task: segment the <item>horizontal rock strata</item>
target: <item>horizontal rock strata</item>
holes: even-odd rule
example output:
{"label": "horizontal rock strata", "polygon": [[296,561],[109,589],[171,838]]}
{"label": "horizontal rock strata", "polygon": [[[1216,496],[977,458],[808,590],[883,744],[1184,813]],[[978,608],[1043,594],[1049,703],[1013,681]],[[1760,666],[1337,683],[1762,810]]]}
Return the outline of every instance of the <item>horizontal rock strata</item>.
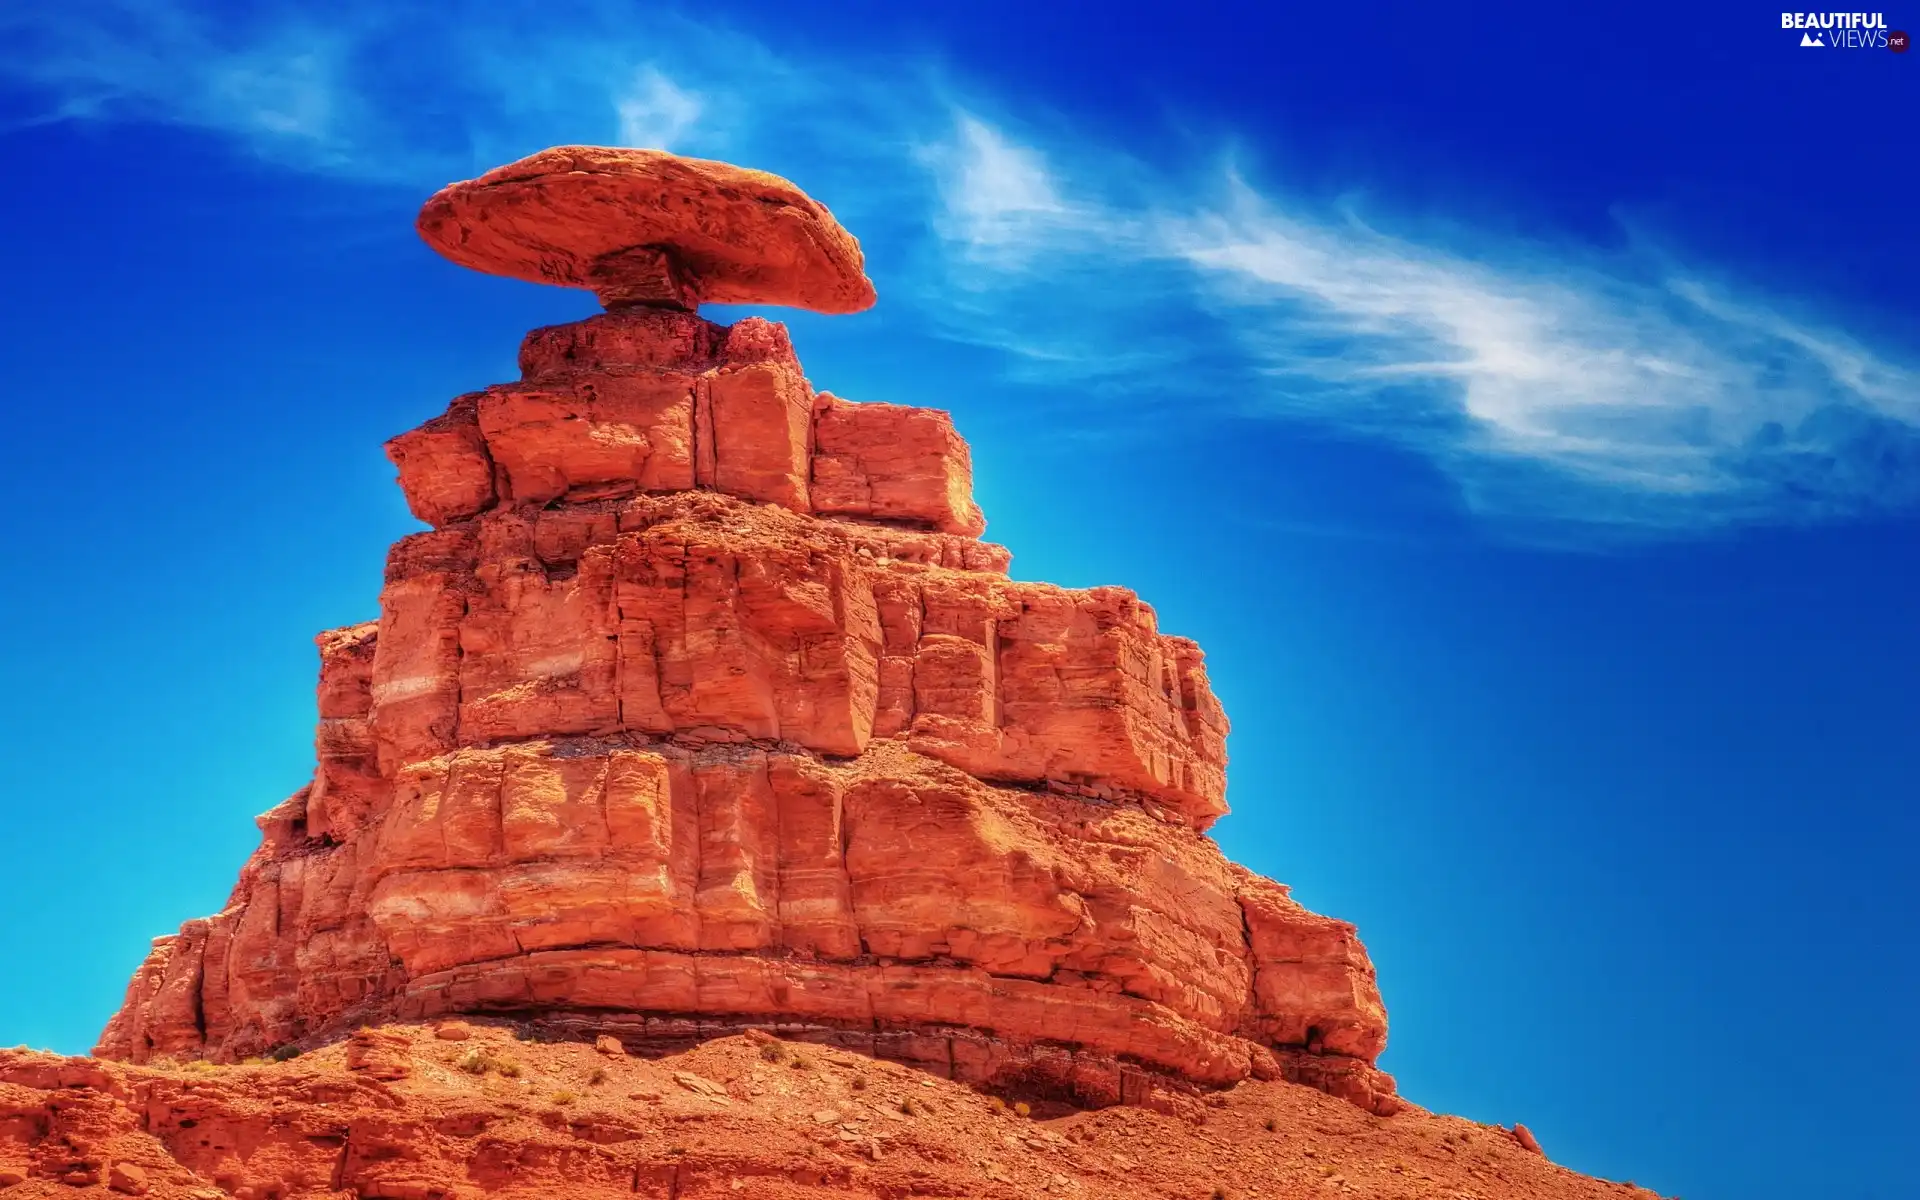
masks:
{"label": "horizontal rock strata", "polygon": [[630,308],[527,336],[520,380],[468,396],[388,446],[413,512],[432,527],[393,546],[376,621],[320,635],[318,769],[310,785],[260,819],[264,837],[224,911],[157,941],[97,1051],[119,1059],[242,1058],[292,1043],[316,1046],[366,1022],[496,1013],[657,1051],[757,1025],[782,1027],[974,1083],[1112,1104],[1161,1088],[1223,1086],[1251,1076],[1305,1081],[1379,1113],[1396,1109],[1391,1080],[1373,1068],[1387,1029],[1371,966],[1351,926],[1306,912],[1280,886],[1228,863],[1203,830],[1225,810],[1225,721],[1193,642],[1159,633],[1152,610],[1123,588],[1072,590],[1009,579],[1005,550],[982,542],[967,450],[945,414],[815,393],[780,326],[753,318],[725,328],[685,312]]}

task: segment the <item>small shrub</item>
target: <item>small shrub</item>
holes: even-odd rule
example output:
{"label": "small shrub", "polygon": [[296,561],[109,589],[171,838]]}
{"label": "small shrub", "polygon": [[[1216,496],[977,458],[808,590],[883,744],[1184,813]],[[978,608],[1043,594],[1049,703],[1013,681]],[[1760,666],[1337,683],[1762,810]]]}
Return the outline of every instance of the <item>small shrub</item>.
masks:
{"label": "small shrub", "polygon": [[905,1097],[899,1102],[898,1109],[903,1115],[912,1116],[918,1115],[922,1107],[911,1097]]}
{"label": "small shrub", "polygon": [[855,1075],[850,1081],[849,1085],[853,1091],[864,1091],[868,1086],[868,1082],[865,1076],[861,1075]]}
{"label": "small shrub", "polygon": [[609,1074],[604,1067],[596,1066],[590,1074],[588,1080],[589,1086],[596,1086],[605,1082]]}
{"label": "small shrub", "polygon": [[777,1064],[785,1061],[788,1055],[788,1050],[784,1043],[777,1041],[771,1041],[762,1045],[759,1052],[762,1059],[768,1062]]}
{"label": "small shrub", "polygon": [[477,1047],[469,1050],[459,1058],[455,1064],[459,1069],[473,1075],[482,1076],[491,1071],[507,1078],[518,1078],[522,1072],[519,1064],[513,1060],[504,1058],[497,1058]]}
{"label": "small shrub", "polygon": [[1003,1114],[1007,1111],[1008,1107],[1004,1099],[998,1096],[992,1096],[989,1101],[990,1107],[994,1112]]}
{"label": "small shrub", "polygon": [[814,1064],[810,1059],[797,1053],[790,1064],[793,1070],[809,1070],[813,1068]]}
{"label": "small shrub", "polygon": [[1020,1101],[1013,1104],[1013,1110],[1018,1117],[1025,1118],[1030,1117],[1032,1112],[1031,1106],[1026,1101]]}
{"label": "small shrub", "polygon": [[579,1097],[571,1091],[561,1090],[553,1093],[548,1097],[549,1102],[557,1106],[565,1106],[574,1103]]}
{"label": "small shrub", "polygon": [[1278,1128],[1278,1122],[1276,1118],[1270,1116],[1264,1119],[1263,1125],[1264,1129],[1269,1132],[1277,1132]]}
{"label": "small shrub", "polygon": [[291,1044],[287,1044],[278,1047],[269,1053],[268,1058],[275,1062],[285,1062],[300,1056],[302,1052],[298,1046]]}

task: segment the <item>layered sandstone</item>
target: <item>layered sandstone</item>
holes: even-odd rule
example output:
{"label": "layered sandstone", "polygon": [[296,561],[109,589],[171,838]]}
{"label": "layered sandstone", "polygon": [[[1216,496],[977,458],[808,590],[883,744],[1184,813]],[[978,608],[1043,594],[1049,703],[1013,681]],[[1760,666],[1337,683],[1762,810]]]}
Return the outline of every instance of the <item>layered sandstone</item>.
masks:
{"label": "layered sandstone", "polygon": [[534,282],[589,288],[610,308],[637,302],[691,310],[703,302],[780,304],[829,313],[859,312],[875,302],[858,243],[824,207],[786,180],[766,172],[644,149],[571,146],[553,148],[441,190],[425,204],[417,225],[422,238],[449,259],[475,269]]}
{"label": "layered sandstone", "polygon": [[316,773],[310,785],[260,819],[264,836],[224,911],[158,940],[97,1049],[108,1058],[236,1060],[284,1046],[321,1046],[363,1023],[506,1014],[557,1034],[657,1052],[768,1024],[978,1085],[1101,1105],[1284,1075],[1383,1114],[1397,1110],[1391,1080],[1373,1067],[1387,1031],[1372,968],[1350,925],[1306,912],[1278,885],[1228,863],[1204,831],[1225,809],[1225,721],[1194,643],[1160,633],[1153,611],[1124,588],[1073,590],[1009,579],[1007,551],[982,541],[967,449],[944,412],[840,399],[811,387],[781,326],[754,317],[724,328],[668,305],[632,305],[526,336],[519,380],[454,400],[445,413],[388,444],[411,508],[430,528],[392,547],[377,621],[322,634]]}

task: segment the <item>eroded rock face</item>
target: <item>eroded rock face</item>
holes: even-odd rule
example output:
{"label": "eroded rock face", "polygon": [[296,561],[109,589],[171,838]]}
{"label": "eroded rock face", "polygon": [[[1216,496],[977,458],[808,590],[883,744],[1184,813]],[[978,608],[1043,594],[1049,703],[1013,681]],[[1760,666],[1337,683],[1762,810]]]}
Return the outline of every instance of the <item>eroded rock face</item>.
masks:
{"label": "eroded rock face", "polygon": [[1391,1080],[1373,1068],[1387,1029],[1371,966],[1351,926],[1306,912],[1276,884],[1229,864],[1203,830],[1225,810],[1225,721],[1194,643],[1159,633],[1152,610],[1119,587],[1076,591],[1008,579],[1006,551],[981,541],[966,449],[944,413],[816,395],[780,327],[754,318],[725,329],[687,313],[628,309],[527,336],[520,381],[470,396],[388,446],[414,512],[434,527],[392,548],[377,621],[322,634],[318,768],[311,785],[260,819],[264,837],[224,911],[158,940],[98,1047],[103,1057],[241,1059],[288,1043],[321,1044],[364,1022],[508,1013],[584,1039],[610,1034],[635,1049],[675,1047],[768,1021],[974,1083],[1046,1089],[1082,1103],[1113,1104],[1165,1089],[1289,1077],[1382,1113],[1396,1109]]}
{"label": "eroded rock face", "polygon": [[724,328],[689,313],[628,309],[528,334],[520,355],[523,379],[454,400],[447,413],[387,444],[412,512],[430,525],[445,526],[491,509],[703,489],[811,513],[977,537],[986,523],[971,498],[971,457],[945,412],[885,404],[857,404],[812,392],[783,327],[754,317]]}
{"label": "eroded rock face", "polygon": [[660,305],[690,311],[703,302],[778,304],[831,313],[860,312],[876,300],[858,242],[819,204],[790,182],[766,172],[654,150],[583,146],[555,147],[443,189],[427,201],[417,221],[421,237],[439,253],[472,269],[530,281],[591,289],[609,309],[629,304]]}

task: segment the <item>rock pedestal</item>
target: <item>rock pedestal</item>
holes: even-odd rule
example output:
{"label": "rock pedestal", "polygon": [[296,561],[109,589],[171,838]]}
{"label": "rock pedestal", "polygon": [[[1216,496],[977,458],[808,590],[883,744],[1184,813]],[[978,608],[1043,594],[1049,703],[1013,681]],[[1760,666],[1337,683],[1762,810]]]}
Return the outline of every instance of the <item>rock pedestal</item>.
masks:
{"label": "rock pedestal", "polygon": [[112,1058],[237,1058],[340,1038],[360,1024],[461,1014],[513,1016],[586,1041],[605,1036],[644,1054],[758,1026],[912,1063],[943,1076],[1105,1105],[1176,1089],[1286,1076],[1384,1114],[1397,1108],[1390,1079],[1372,1067],[1387,1032],[1372,968],[1350,925],[1306,912],[1278,885],[1227,862],[1204,829],[1225,810],[1225,721],[1193,642],[1159,633],[1153,611],[1124,588],[1073,590],[1008,579],[1006,550],[982,541],[967,449],[944,412],[838,399],[809,385],[782,326],[754,317],[724,328],[674,305],[624,304],[582,322],[533,331],[521,346],[522,379],[471,395],[387,445],[412,511],[430,527],[391,548],[378,620],[320,635],[318,768],[311,784],[259,819],[264,836],[223,911],[157,940],[95,1053]]}

